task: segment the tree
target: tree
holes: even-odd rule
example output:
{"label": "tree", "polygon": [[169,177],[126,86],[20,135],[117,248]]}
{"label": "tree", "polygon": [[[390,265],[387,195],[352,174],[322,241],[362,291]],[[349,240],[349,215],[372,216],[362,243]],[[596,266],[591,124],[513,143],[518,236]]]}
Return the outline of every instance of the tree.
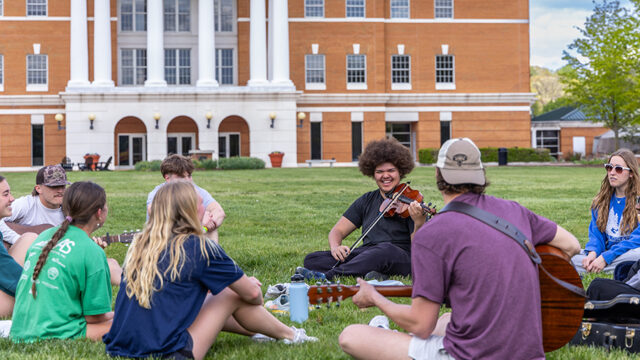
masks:
{"label": "tree", "polygon": [[573,41],[567,48],[576,52],[576,57],[564,50],[562,58],[568,62],[568,67],[559,74],[565,86],[565,91],[574,103],[581,105],[584,113],[593,121],[604,122],[607,127],[615,132],[615,148],[619,149],[619,131],[639,120],[640,96],[638,87],[640,74],[640,41],[638,9],[640,0],[632,0],[633,11],[621,7],[619,1],[604,0],[601,4],[594,1],[594,13],[587,19],[583,28],[578,28],[581,37]]}

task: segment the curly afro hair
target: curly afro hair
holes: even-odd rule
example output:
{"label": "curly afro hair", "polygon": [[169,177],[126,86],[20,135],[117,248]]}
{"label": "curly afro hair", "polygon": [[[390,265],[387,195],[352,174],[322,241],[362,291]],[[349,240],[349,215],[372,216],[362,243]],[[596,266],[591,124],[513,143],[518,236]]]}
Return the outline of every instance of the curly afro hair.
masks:
{"label": "curly afro hair", "polygon": [[381,164],[388,162],[394,164],[398,170],[401,178],[411,172],[415,166],[413,158],[409,150],[394,138],[375,140],[367,144],[366,148],[359,158],[359,168],[363,175],[374,177],[375,168]]}

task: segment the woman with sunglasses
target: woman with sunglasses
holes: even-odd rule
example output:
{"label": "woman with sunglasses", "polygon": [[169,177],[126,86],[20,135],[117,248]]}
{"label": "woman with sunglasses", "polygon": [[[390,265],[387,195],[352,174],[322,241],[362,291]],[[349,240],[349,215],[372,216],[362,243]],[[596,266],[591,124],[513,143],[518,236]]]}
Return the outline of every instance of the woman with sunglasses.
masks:
{"label": "woman with sunglasses", "polygon": [[638,227],[638,217],[636,209],[636,201],[640,188],[640,178],[637,161],[634,154],[629,149],[620,149],[610,155],[608,163],[604,164],[606,174],[602,182],[600,190],[593,200],[591,207],[592,218],[589,228],[589,239],[583,251],[571,258],[579,273],[590,272],[613,272],[616,265],[624,261],[635,261],[640,259],[640,231]]}

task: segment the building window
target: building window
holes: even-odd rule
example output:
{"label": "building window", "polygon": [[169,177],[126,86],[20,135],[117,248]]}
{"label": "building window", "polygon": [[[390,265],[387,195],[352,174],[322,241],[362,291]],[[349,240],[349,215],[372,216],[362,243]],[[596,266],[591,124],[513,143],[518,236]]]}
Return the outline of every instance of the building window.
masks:
{"label": "building window", "polygon": [[165,79],[168,85],[191,85],[191,72],[190,49],[165,49]]}
{"label": "building window", "polygon": [[325,55],[305,55],[305,78],[306,82],[305,87],[306,89],[315,90],[326,90],[325,77]]}
{"label": "building window", "polygon": [[27,55],[27,91],[48,91],[48,59],[47,55]]}
{"label": "building window", "polygon": [[27,0],[26,3],[26,15],[29,16],[47,16],[47,0]]}
{"label": "building window", "polygon": [[44,163],[44,141],[43,124],[32,124],[32,155],[31,153],[32,161],[32,166],[42,166]]}
{"label": "building window", "polygon": [[121,31],[135,31],[137,32],[146,31],[146,14],[147,10],[146,5],[146,0],[121,0],[120,15]]}
{"label": "building window", "polygon": [[406,55],[392,55],[392,74],[391,72],[392,80],[392,90],[411,90],[411,61],[410,56]]}
{"label": "building window", "polygon": [[387,138],[394,138],[403,145],[410,149],[411,149],[411,123],[391,123],[387,122],[386,125],[386,134]]}
{"label": "building window", "polygon": [[4,14],[3,8],[4,2],[3,0],[0,0],[0,16],[3,16]]}
{"label": "building window", "polygon": [[436,55],[436,90],[451,90],[455,89],[455,68],[454,57],[451,55]]}
{"label": "building window", "polygon": [[190,32],[190,0],[164,0],[164,31],[171,32]]}
{"label": "building window", "polygon": [[409,0],[391,0],[390,3],[390,8],[391,18],[396,18],[400,19],[404,18],[408,19],[409,17]]}
{"label": "building window", "polygon": [[0,91],[4,91],[4,56],[2,55],[0,55]]}
{"label": "building window", "polygon": [[219,133],[218,146],[219,151],[218,153],[220,158],[236,157],[241,155],[240,148],[240,133],[235,133],[223,132]]}
{"label": "building window", "polygon": [[318,160],[322,159],[322,122],[310,122],[311,153],[311,160]]}
{"label": "building window", "polygon": [[215,71],[216,75],[216,79],[220,85],[234,85],[234,76],[233,53],[233,49],[216,49],[216,67]]}
{"label": "building window", "polygon": [[434,0],[435,2],[434,9],[435,14],[435,18],[453,18],[453,0]]}
{"label": "building window", "polygon": [[451,138],[451,121],[440,121],[440,123],[441,145],[445,144],[443,143],[445,142]]}
{"label": "building window", "polygon": [[305,13],[305,17],[324,17],[324,0],[305,0],[305,5],[304,9]]}
{"label": "building window", "polygon": [[215,0],[214,5],[214,15],[215,19],[214,24],[216,32],[233,32],[233,0]]}
{"label": "building window", "polygon": [[366,55],[347,55],[347,89],[367,89],[366,76]]}
{"label": "building window", "polygon": [[147,60],[146,62],[147,53],[146,49],[121,49],[121,61],[122,81],[122,85],[143,85],[147,78]]}
{"label": "building window", "polygon": [[549,149],[551,156],[558,157],[559,149],[559,130],[536,130],[536,148],[544,148]]}
{"label": "building window", "polygon": [[349,18],[364,18],[365,16],[365,0],[346,0],[346,17]]}
{"label": "building window", "polygon": [[362,122],[352,122],[352,161],[358,161],[359,157],[362,152]]}

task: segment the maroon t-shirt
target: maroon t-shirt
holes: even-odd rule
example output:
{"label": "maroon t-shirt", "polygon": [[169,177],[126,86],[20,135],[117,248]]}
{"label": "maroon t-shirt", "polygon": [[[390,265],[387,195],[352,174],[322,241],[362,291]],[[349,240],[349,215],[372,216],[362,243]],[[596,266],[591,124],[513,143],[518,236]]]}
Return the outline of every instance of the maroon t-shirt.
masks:
{"label": "maroon t-shirt", "polygon": [[[541,307],[537,268],[515,240],[467,215],[455,212],[447,212],[435,216],[417,231],[412,244],[413,297],[420,296],[441,304],[446,296],[450,301],[452,310],[451,321],[447,328],[443,346],[450,355],[457,359],[544,359],[542,340]],[[551,221],[534,213],[515,202],[496,198],[491,196],[466,193],[453,200],[468,203],[505,219],[517,227],[535,245],[547,243],[554,238],[558,226]]]}

